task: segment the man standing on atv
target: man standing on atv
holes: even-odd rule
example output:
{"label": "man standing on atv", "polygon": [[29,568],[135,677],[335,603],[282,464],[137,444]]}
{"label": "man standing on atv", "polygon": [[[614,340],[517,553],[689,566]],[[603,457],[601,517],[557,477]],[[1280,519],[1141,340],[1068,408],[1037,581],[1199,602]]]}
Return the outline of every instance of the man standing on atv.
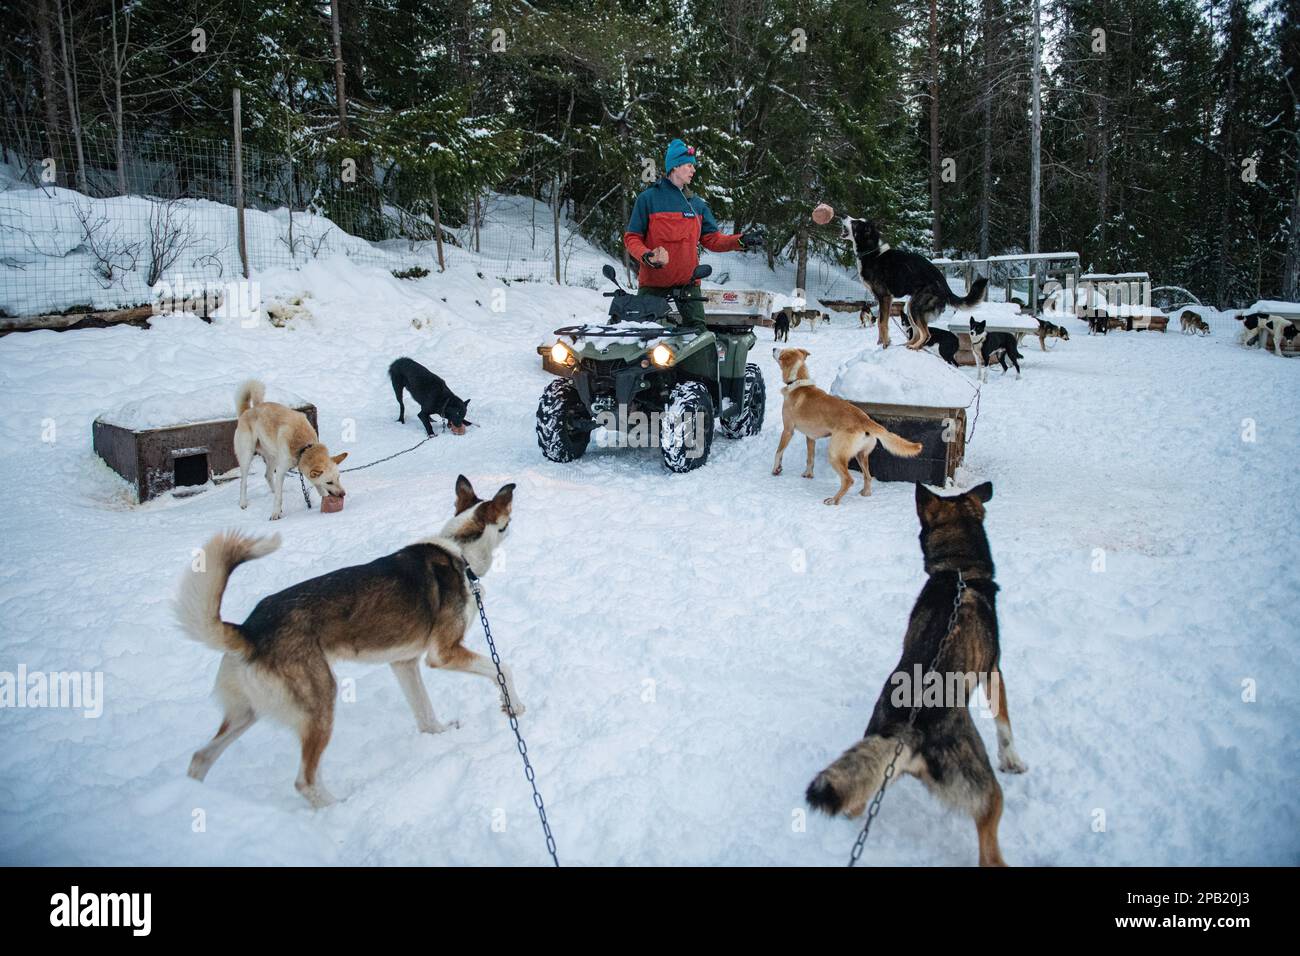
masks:
{"label": "man standing on atv", "polygon": [[698,246],[702,245],[711,252],[746,251],[762,249],[764,238],[761,228],[735,235],[721,233],[707,205],[687,190],[696,172],[695,149],[676,138],[667,147],[664,164],[665,175],[638,196],[623,240],[626,248],[641,264],[638,292],[676,300],[682,326],[706,332],[703,303],[698,299],[692,275],[698,263]]}

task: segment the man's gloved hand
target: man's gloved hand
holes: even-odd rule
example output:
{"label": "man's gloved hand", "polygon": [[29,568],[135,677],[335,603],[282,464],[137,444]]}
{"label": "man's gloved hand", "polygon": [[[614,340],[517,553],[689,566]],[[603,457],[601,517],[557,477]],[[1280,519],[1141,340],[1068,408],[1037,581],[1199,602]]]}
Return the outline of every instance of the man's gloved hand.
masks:
{"label": "man's gloved hand", "polygon": [[741,249],[745,251],[753,251],[763,249],[765,241],[765,233],[763,227],[757,225],[740,236]]}

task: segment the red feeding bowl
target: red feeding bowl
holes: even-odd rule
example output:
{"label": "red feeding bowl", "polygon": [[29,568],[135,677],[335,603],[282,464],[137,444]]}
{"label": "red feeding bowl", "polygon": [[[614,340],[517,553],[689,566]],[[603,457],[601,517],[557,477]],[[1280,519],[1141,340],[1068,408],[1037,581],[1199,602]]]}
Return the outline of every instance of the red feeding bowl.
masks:
{"label": "red feeding bowl", "polygon": [[331,513],[343,511],[345,498],[343,496],[327,495],[321,499],[321,513]]}
{"label": "red feeding bowl", "polygon": [[459,426],[455,425],[449,425],[451,432],[456,435],[463,436],[466,432],[466,428],[463,424]]}

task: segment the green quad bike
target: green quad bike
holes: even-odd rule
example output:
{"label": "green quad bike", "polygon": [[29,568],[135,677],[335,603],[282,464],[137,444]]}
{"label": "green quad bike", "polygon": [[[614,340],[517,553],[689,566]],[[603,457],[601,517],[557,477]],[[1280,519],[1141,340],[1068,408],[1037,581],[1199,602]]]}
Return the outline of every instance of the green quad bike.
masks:
{"label": "green quad bike", "polygon": [[[556,344],[541,348],[544,369],[558,376],[543,392],[536,413],[536,436],[544,457],[554,462],[571,462],[585,454],[593,431],[605,427],[620,447],[658,444],[666,468],[682,474],[703,466],[708,459],[715,424],[723,436],[735,439],[760,434],[764,418],[765,386],[759,366],[745,361],[756,340],[750,324],[709,324],[707,333],[667,323],[676,312],[669,299],[649,294],[632,294],[618,286],[614,267],[606,264],[602,273],[615,284],[607,325],[569,326],[555,330]],[[712,266],[699,265],[690,285],[673,290],[673,298],[695,298],[700,290],[692,281],[711,275]]]}

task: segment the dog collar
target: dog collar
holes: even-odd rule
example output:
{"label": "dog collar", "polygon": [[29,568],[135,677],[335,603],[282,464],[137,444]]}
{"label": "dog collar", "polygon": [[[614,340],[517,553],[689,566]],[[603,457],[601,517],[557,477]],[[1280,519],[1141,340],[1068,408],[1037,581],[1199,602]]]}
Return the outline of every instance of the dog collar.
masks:
{"label": "dog collar", "polygon": [[316,443],[309,442],[298,451],[295,457],[295,468],[300,462],[302,457],[308,449],[312,447]]}
{"label": "dog collar", "polygon": [[798,379],[785,385],[781,390],[783,394],[788,395],[799,388],[816,384],[810,379]]}

